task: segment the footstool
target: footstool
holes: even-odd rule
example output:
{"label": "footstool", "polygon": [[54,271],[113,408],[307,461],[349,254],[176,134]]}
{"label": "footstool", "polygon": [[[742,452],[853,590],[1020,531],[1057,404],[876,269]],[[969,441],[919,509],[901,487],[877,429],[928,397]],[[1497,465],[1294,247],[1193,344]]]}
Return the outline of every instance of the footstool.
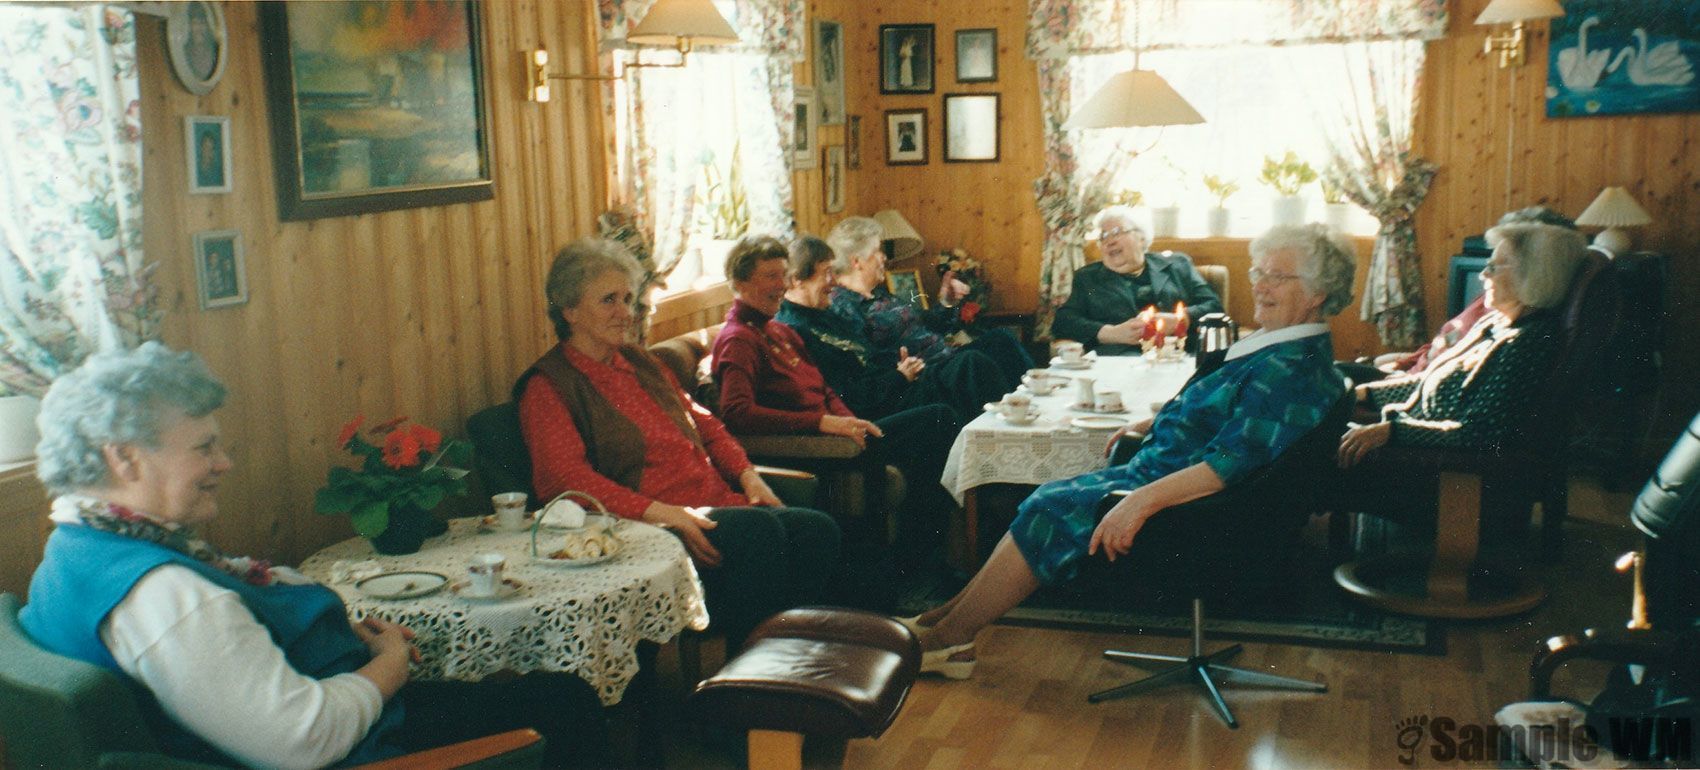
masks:
{"label": "footstool", "polygon": [[811,607],[789,610],[766,620],[749,635],[744,651],[728,662],[719,672],[699,683],[689,701],[696,720],[747,733],[750,770],[800,769],[803,735],[843,739],[880,736],[894,721],[918,673],[921,654],[916,638],[893,619],[868,612],[839,608]]}

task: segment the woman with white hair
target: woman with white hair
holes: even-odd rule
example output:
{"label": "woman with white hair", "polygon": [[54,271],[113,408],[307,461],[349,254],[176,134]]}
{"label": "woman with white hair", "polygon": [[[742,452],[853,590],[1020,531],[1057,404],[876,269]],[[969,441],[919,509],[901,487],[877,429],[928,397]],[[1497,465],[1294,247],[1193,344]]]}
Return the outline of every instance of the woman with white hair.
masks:
{"label": "woman with white hair", "polygon": [[[1350,245],[1320,225],[1275,228],[1251,243],[1254,316],[1261,329],[1231,346],[1221,367],[1191,382],[1155,415],[1117,432],[1147,436],[1128,463],[1042,485],[1020,505],[1018,514],[984,566],[963,590],[944,605],[902,622],[918,633],[923,651],[922,670],[961,680],[973,673],[975,635],[1041,586],[1072,580],[1086,556],[1101,553],[1111,562],[1128,554],[1144,524],[1167,509],[1220,491],[1268,464],[1319,423],[1344,393],[1343,381],[1332,365],[1332,348],[1326,319],[1350,303],[1355,264]],[[1112,490],[1134,490],[1097,519],[1100,503]]]}
{"label": "woman with white hair", "polygon": [[144,715],[167,755],[232,766],[305,767],[367,762],[521,727],[533,727],[545,736],[549,766],[603,766],[607,760],[601,706],[591,686],[570,674],[538,672],[504,682],[409,682],[410,663],[418,661],[411,629],[374,616],[352,621],[336,593],[285,567],[224,553],[200,538],[195,529],[218,516],[217,490],[232,465],[222,445],[215,415],[227,392],[197,356],[149,342],[136,349],[97,354],[52,384],[39,414],[38,476],[54,495],[50,537],[18,620],[35,641],[50,651],[101,666],[140,688]]}
{"label": "woman with white hair", "polygon": [[1522,411],[1517,406],[1535,399],[1560,345],[1557,314],[1551,309],[1563,303],[1578,269],[1587,257],[1587,244],[1576,230],[1549,224],[1526,223],[1495,226],[1485,235],[1494,252],[1480,273],[1487,312],[1460,340],[1437,355],[1422,372],[1360,385],[1356,388],[1361,407],[1379,411],[1380,421],[1353,425],[1342,438],[1337,459],[1341,467],[1353,466],[1384,445],[1472,448],[1493,451],[1509,438]]}
{"label": "woman with white hair", "polygon": [[1139,314],[1147,307],[1156,307],[1167,329],[1174,329],[1179,319],[1171,313],[1178,302],[1185,302],[1189,325],[1204,314],[1224,312],[1220,299],[1205,281],[1188,256],[1177,252],[1148,253],[1149,238],[1130,207],[1118,205],[1105,208],[1096,216],[1102,260],[1075,271],[1071,292],[1056,314],[1053,330],[1058,338],[1076,340],[1104,355],[1138,354],[1146,322]]}
{"label": "woman with white hair", "polygon": [[973,341],[957,347],[949,340],[972,324],[974,319],[960,303],[969,288],[948,272],[940,283],[937,306],[925,311],[893,295],[886,286],[886,261],[881,245],[883,228],[875,219],[851,216],[835,226],[826,239],[834,253],[837,284],[830,297],[830,312],[861,327],[882,358],[897,357],[904,351],[923,360],[929,369],[941,367],[954,358],[969,354],[988,356],[998,369],[997,393],[1014,390],[1033,362],[1014,337],[1002,329],[972,330]]}

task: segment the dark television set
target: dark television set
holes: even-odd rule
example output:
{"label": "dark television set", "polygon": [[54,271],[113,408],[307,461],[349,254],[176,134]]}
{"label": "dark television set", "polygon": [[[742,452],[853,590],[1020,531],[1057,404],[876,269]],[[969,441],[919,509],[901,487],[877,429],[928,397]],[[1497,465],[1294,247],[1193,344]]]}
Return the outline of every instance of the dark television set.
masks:
{"label": "dark television set", "polygon": [[1447,317],[1455,317],[1481,294],[1482,288],[1479,275],[1492,253],[1482,236],[1473,236],[1465,239],[1461,253],[1451,257],[1448,274],[1448,290]]}

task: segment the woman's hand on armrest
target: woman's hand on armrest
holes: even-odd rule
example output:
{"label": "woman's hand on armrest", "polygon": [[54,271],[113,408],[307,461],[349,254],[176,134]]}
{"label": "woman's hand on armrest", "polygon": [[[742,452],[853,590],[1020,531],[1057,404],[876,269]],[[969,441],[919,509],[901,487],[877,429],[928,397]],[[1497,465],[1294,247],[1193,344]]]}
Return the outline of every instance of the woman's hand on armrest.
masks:
{"label": "woman's hand on armrest", "polygon": [[1154,420],[1151,416],[1141,420],[1130,423],[1118,429],[1111,435],[1104,448],[1104,456],[1108,457],[1119,440],[1125,436],[1129,436],[1139,440],[1149,433]]}
{"label": "woman's hand on armrest", "polygon": [[1353,424],[1342,437],[1337,456],[1337,463],[1340,468],[1348,468],[1360,462],[1372,452],[1388,443],[1391,436],[1391,423],[1384,421],[1366,425]]}
{"label": "woman's hand on armrest", "polygon": [[779,507],[785,505],[772,490],[756,467],[752,466],[741,473],[740,482],[742,489],[752,505]]}
{"label": "woman's hand on armrest", "polygon": [[871,422],[858,418],[829,414],[822,415],[819,424],[819,431],[824,434],[845,436],[852,439],[860,447],[865,447],[867,434],[879,437],[884,435],[878,426]]}
{"label": "woman's hand on armrest", "polygon": [[[641,518],[645,522],[675,531],[693,558],[702,565],[711,567],[720,565],[721,556],[706,537],[705,530],[717,528],[717,523],[706,516],[708,508],[688,508],[654,501],[645,510]],[[754,473],[753,468],[745,473]]]}

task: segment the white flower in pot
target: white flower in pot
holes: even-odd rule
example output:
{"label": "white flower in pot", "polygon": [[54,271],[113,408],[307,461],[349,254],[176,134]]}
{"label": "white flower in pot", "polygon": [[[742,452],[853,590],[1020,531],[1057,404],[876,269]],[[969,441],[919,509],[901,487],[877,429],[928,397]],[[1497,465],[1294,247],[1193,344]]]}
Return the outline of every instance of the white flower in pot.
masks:
{"label": "white flower in pot", "polygon": [[1205,174],[1203,178],[1203,183],[1208,192],[1216,200],[1217,206],[1207,211],[1206,222],[1206,233],[1212,237],[1223,237],[1228,234],[1230,219],[1230,212],[1226,205],[1227,199],[1240,190],[1240,186],[1237,181],[1212,174]]}
{"label": "white flower in pot", "polygon": [[1324,222],[1329,228],[1342,233],[1346,232],[1350,222],[1353,205],[1346,200],[1343,189],[1338,182],[1331,177],[1326,177],[1321,180],[1322,191],[1325,204],[1324,215]]}

